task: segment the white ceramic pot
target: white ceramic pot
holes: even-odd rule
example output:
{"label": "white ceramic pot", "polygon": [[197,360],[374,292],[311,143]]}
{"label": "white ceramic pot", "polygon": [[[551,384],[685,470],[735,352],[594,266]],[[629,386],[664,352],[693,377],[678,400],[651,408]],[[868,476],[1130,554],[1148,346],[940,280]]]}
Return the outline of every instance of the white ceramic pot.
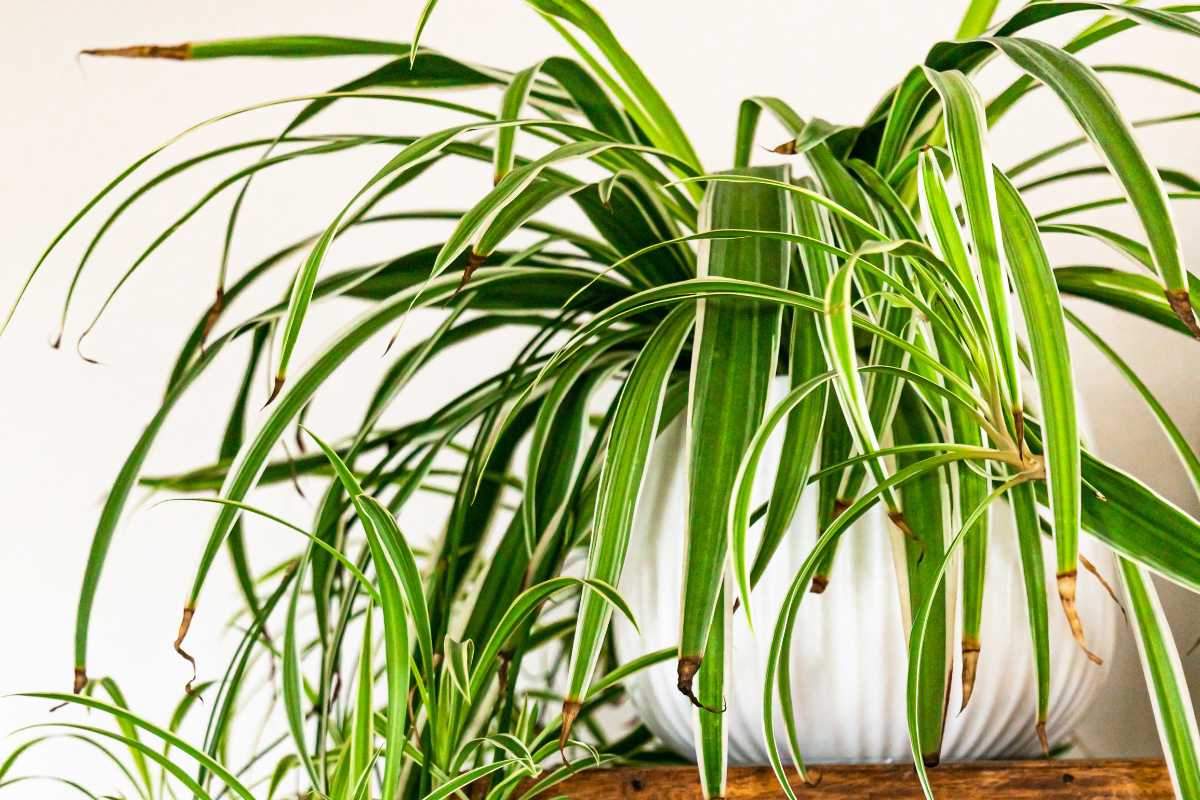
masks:
{"label": "white ceramic pot", "polygon": [[[906,644],[901,619],[887,515],[878,507],[860,520],[841,538],[828,589],[821,595],[806,594],[799,613],[792,675],[802,758],[808,763],[911,761],[905,717]],[[961,669],[957,643],[950,708],[942,751],[943,760],[1027,757],[1041,752],[1035,731],[1036,683],[1017,544],[1008,508],[999,504],[993,513],[988,555],[981,653],[972,701],[960,715]],[[640,635],[619,615],[614,615],[616,646],[622,662],[677,643],[686,502],[686,461],[682,425],[677,421],[658,439],[639,506],[620,590],[632,606],[642,629]],[[816,487],[804,497],[791,531],[752,595],[757,631],[751,633],[742,614],[733,615],[732,683],[727,689],[729,758],[735,764],[766,764],[767,752],[761,735],[762,687],[769,641],[781,601],[815,538]],[[1048,730],[1051,743],[1064,742],[1102,685],[1107,669],[1090,663],[1074,642],[1061,611],[1052,574],[1045,582],[1050,611],[1051,687]],[[695,713],[676,687],[675,663],[662,663],[634,678],[629,692],[640,717],[663,742],[681,755],[694,758]],[[1094,577],[1080,569],[1078,605],[1089,646],[1108,663],[1116,638],[1120,611]],[[768,498],[779,451],[777,443],[765,453],[758,475],[756,504]],[[1097,542],[1085,540],[1080,548],[1112,584],[1113,560]],[[776,723],[780,753],[789,753],[781,716]],[[1046,564],[1053,569],[1053,546],[1046,541]],[[786,388],[777,380],[774,394]]]}

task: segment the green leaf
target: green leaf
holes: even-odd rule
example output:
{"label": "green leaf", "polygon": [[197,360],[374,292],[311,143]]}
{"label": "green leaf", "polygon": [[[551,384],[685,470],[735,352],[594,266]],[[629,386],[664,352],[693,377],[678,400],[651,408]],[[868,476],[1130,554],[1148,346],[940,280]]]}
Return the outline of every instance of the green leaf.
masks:
{"label": "green leaf", "polygon": [[673,154],[695,169],[699,169],[700,161],[682,127],[666,102],[635,61],[625,50],[599,13],[584,0],[525,0],[528,4],[548,19],[561,20],[576,27],[587,36],[613,68],[624,85],[620,86],[561,25],[552,20],[555,27],[604,80],[625,109],[658,147]]}
{"label": "green leaf", "polygon": [[1200,796],[1200,736],[1191,699],[1183,669],[1166,616],[1161,606],[1150,574],[1146,569],[1124,558],[1118,558],[1127,604],[1132,613],[1131,617],[1143,670],[1150,684],[1150,694],[1160,739],[1177,797]]}
{"label": "green leaf", "polygon": [[[926,768],[930,765],[923,758],[927,744],[923,738],[920,712],[925,706],[920,699],[923,688],[922,667],[924,663],[924,649],[931,621],[942,605],[942,596],[938,591],[944,580],[946,571],[965,534],[980,516],[987,512],[992,502],[1026,478],[1019,476],[997,486],[974,508],[964,517],[961,528],[946,545],[943,557],[934,566],[929,577],[929,590],[923,603],[914,615],[912,629],[909,637],[906,691],[908,732],[916,771],[926,798],[933,800],[933,794]],[[934,690],[940,690],[942,686],[936,685]]]}
{"label": "green leaf", "polygon": [[[939,763],[949,695],[949,680],[953,662],[951,644],[954,628],[955,599],[942,583],[937,567],[943,555],[951,526],[948,478],[942,471],[931,471],[908,480],[899,489],[901,507],[910,525],[922,535],[918,542],[906,536],[902,543],[908,586],[906,599],[910,608],[918,609],[928,603],[929,611],[922,634],[931,639],[922,647],[916,665],[909,664],[910,675],[915,671],[921,692],[909,712],[919,732],[920,758],[927,767]],[[897,445],[935,442],[938,437],[933,418],[920,406],[913,391],[905,391],[893,430]],[[900,469],[919,462],[921,453],[901,453],[895,461]],[[916,636],[916,620],[909,636]]]}
{"label": "green leaf", "polygon": [[[1106,267],[1081,266],[1058,267],[1054,271],[1056,283],[1061,293],[1089,299],[1132,314],[1188,336],[1190,332],[1172,311],[1157,282],[1146,276]],[[1200,302],[1200,294],[1194,288],[1192,292],[1194,301]]]}
{"label": "green leaf", "polygon": [[1184,434],[1149,388],[1123,358],[1089,326],[1084,323],[1079,317],[1069,311],[1064,311],[1066,317],[1117,369],[1142,398],[1147,407],[1156,418],[1173,447],[1192,484],[1194,490],[1200,497],[1200,459]]}
{"label": "green leaf", "polygon": [[[748,625],[753,629],[753,618],[751,610],[751,591],[754,581],[747,557],[747,541],[755,474],[768,441],[782,420],[791,418],[794,413],[810,396],[822,389],[834,373],[828,371],[809,378],[794,386],[770,412],[757,429],[746,448],[738,469],[728,514],[729,534],[732,566],[741,605],[745,612]],[[805,468],[798,485],[797,494],[804,488],[811,465],[811,450],[809,450],[809,466]]]}
{"label": "green leaf", "polygon": [[[666,388],[685,339],[692,329],[694,310],[689,304],[680,307],[664,320],[649,339],[634,363],[616,402],[609,445],[604,460],[596,497],[595,518],[589,547],[587,577],[614,585],[618,583],[623,566],[634,515],[662,409]],[[571,650],[567,699],[564,705],[564,731],[569,731],[572,711],[587,694],[611,613],[610,605],[592,592],[585,591],[582,596]]]}
{"label": "green leaf", "polygon": [[[697,332],[693,343],[687,443],[689,467],[689,496],[679,661],[679,690],[692,699],[692,677],[702,662],[729,554],[728,513],[741,457],[764,415],[769,386],[777,365],[781,317],[778,307],[729,298],[703,299],[697,312]],[[714,182],[708,186],[701,215],[701,230],[734,227],[784,231],[788,230],[788,209],[785,195],[768,184]],[[742,279],[768,286],[786,288],[790,267],[788,250],[782,243],[766,239],[710,241],[701,246],[698,275]],[[742,174],[785,183],[786,168],[756,168]]]}
{"label": "green leaf", "polygon": [[[1000,259],[1000,234],[997,217],[995,188],[992,175],[993,168],[986,151],[986,120],[981,99],[969,80],[961,72],[938,72],[926,69],[926,75],[941,98],[945,109],[945,127],[951,155],[962,194],[975,257],[975,272],[984,289],[984,295],[980,299],[991,327],[994,353],[999,362],[1001,382],[996,389],[1006,408],[997,410],[1005,414],[1006,425],[1009,417],[1020,413],[1020,387],[1016,346],[1008,298],[1008,286]],[[1009,431],[1017,435],[1014,426]]]}
{"label": "green leaf", "polygon": [[1044,753],[1048,754],[1049,748],[1046,732],[1050,693],[1050,657],[1049,624],[1046,594],[1046,570],[1043,556],[1039,513],[1035,493],[1029,483],[1013,486],[1008,497],[1013,514],[1019,549],[1037,687],[1036,728]]}
{"label": "green leaf", "polygon": [[[367,536],[380,585],[385,641],[388,710],[384,755],[383,797],[394,797],[403,764],[402,752],[407,733],[406,718],[411,671],[409,645],[409,616],[417,623],[419,642],[428,635],[428,617],[420,618],[424,607],[424,591],[415,574],[415,563],[406,563],[412,552],[407,551],[390,511],[362,492],[362,488],[336,452],[311,432],[307,431],[327,457],[354,504]],[[425,643],[421,649],[428,647],[431,660],[431,645]]]}
{"label": "green leaf", "polygon": [[[1038,332],[1029,339],[1034,371],[1040,392],[1045,449],[1044,468],[1049,493],[1057,560],[1057,575],[1060,599],[1074,638],[1094,662],[1099,660],[1085,648],[1082,624],[1075,609],[1075,591],[1081,507],[1081,459],[1073,372],[1062,307],[1051,268],[1034,221],[1017,191],[1003,174],[996,170],[996,184],[1000,217],[1003,222],[1004,245],[1015,289],[1028,330]],[[1034,464],[1030,467],[1036,475],[1042,466]],[[1019,447],[1024,447],[1023,436],[1016,441]]]}
{"label": "green leaf", "polygon": [[[255,800],[247,788],[226,768],[176,735],[122,708],[86,696],[44,692],[23,693],[20,696],[78,705],[100,711],[114,718],[123,720],[165,742],[170,742],[174,747],[203,765],[221,780],[235,794],[245,800]],[[153,749],[143,744],[142,754],[164,766],[169,762]],[[92,732],[116,738],[120,735],[99,729],[92,729]],[[137,740],[127,740],[126,745]]]}
{"label": "green leaf", "polygon": [[970,0],[955,36],[956,39],[962,40],[975,38],[987,29],[999,4],[999,0]]}
{"label": "green leaf", "polygon": [[1200,339],[1200,331],[1192,311],[1180,241],[1173,220],[1173,214],[1160,178],[1134,139],[1132,130],[1121,114],[1115,102],[1093,72],[1085,65],[1062,50],[1038,41],[1005,37],[987,40],[1003,52],[1019,67],[1054,91],[1107,161],[1113,175],[1122,185],[1148,236],[1156,270],[1164,282],[1168,300],[1177,316]]}

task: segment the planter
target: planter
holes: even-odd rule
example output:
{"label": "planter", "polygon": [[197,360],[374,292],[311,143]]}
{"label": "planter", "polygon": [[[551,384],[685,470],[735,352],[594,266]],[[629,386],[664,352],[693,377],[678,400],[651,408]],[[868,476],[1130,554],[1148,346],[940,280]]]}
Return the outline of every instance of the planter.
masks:
{"label": "planter", "polygon": [[[822,595],[806,594],[801,607],[792,664],[801,753],[806,762],[882,762],[911,760],[905,717],[906,642],[899,613],[889,520],[878,507],[843,534],[828,588]],[[994,506],[988,556],[982,649],[973,697],[962,714],[958,633],[953,638],[955,661],[942,756],[945,760],[1028,757],[1041,753],[1035,730],[1036,683],[1016,538],[1006,505]],[[615,619],[617,652],[622,661],[677,643],[686,500],[686,464],[683,428],[678,420],[658,440],[639,507],[620,591],[638,615],[641,636],[623,619]],[[792,529],[752,596],[757,630],[751,633],[742,614],[733,615],[732,685],[727,687],[729,756],[733,764],[764,764],[768,758],[761,731],[763,673],[779,604],[814,540],[816,487],[803,500]],[[1071,637],[1059,604],[1052,574],[1045,582],[1050,611],[1051,695],[1048,730],[1051,743],[1063,742],[1088,708],[1107,672],[1088,661]],[[669,661],[640,674],[629,691],[641,719],[665,744],[681,754],[693,758],[694,709],[676,690],[675,664]],[[1090,647],[1107,662],[1113,649],[1121,612],[1095,578],[1081,569],[1077,599]],[[765,453],[756,489],[756,503],[769,496],[779,445]],[[1112,583],[1114,565],[1106,550],[1089,540],[1080,549]],[[781,754],[789,753],[781,717],[776,724]],[[1046,565],[1054,564],[1053,545],[1045,539]]]}

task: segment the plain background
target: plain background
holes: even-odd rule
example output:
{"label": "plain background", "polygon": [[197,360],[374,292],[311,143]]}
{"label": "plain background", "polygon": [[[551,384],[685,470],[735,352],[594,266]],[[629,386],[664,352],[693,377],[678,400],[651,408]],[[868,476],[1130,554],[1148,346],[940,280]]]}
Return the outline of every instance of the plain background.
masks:
{"label": "plain background", "polygon": [[[109,288],[142,248],[205,190],[249,158],[218,161],[151,195],[99,248],[82,279],[62,350],[49,349],[66,285],[88,236],[74,235],[46,265],[0,346],[0,440],[3,444],[0,489],[0,692],[69,689],[74,601],[104,492],[157,403],[175,351],[212,296],[229,194],[219,197],[153,257],[117,299],[84,348],[103,365],[85,364],[73,344]],[[124,0],[102,3],[5,0],[0,35],[6,113],[0,128],[0,299],[6,306],[45,244],[87,198],[136,157],[202,118],[263,100],[325,90],[380,63],[370,59],[189,63],[77,60],[82,47],[285,33],[318,33],[406,40],[420,3],[297,0],[238,3]],[[708,167],[723,167],[731,155],[737,102],[750,94],[779,95],[805,114],[854,123],[937,40],[954,34],[961,1],[740,2],[614,1],[601,6],[616,33],[669,99]],[[182,600],[213,509],[196,504],[150,502],[130,511],[117,534],[95,610],[89,671],[118,678],[136,709],[161,722],[177,700],[189,670],[170,650]],[[233,252],[234,271],[326,223],[387,153],[379,149],[306,163],[256,180]],[[1074,358],[1099,450],[1193,512],[1198,509],[1190,488],[1152,419],[1122,380],[1085,342],[1075,341]],[[424,43],[466,59],[515,70],[567,47],[518,0],[442,0]],[[1195,343],[1087,304],[1074,303],[1142,373],[1194,443],[1200,442]],[[1132,642],[1126,634],[1106,689],[1080,735],[1082,754],[1146,755],[1158,748]],[[232,362],[203,379],[172,417],[148,464],[151,473],[189,468],[213,460],[238,373]],[[366,388],[383,367],[382,342],[361,352],[320,396],[310,419],[316,430],[336,436],[357,423]],[[1086,53],[1091,63],[1132,62],[1164,67],[1187,79],[1200,80],[1200,46],[1179,35],[1133,32]],[[1000,165],[1078,133],[1043,90],[1025,110],[1000,124],[991,141]],[[188,643],[201,660],[201,678],[216,677],[236,639],[223,628],[236,596],[224,557],[219,559]],[[314,127],[314,131],[424,133],[447,119],[406,105],[347,102]],[[411,387],[397,414],[415,416],[514,346],[502,337],[452,359],[446,368]],[[445,228],[411,225],[351,238],[336,247],[330,267],[357,264],[434,242]],[[488,169],[453,168],[401,197],[406,207],[464,207],[487,190]],[[1109,81],[1129,118],[1193,109],[1195,96],[1128,78]],[[274,134],[291,112],[277,108],[233,120],[179,145],[176,156],[235,140]],[[1194,126],[1140,133],[1160,165],[1200,170]],[[1169,587],[1163,595],[1185,650],[1200,634],[1196,602]],[[264,568],[296,547],[289,533],[252,525],[255,564]],[[109,777],[90,761],[40,758],[26,764],[32,771],[69,771],[102,792]],[[2,698],[0,732],[49,719],[45,704]],[[1115,256],[1072,240],[1051,242],[1055,263],[1121,264]],[[307,353],[354,311],[350,304],[334,304],[315,316],[300,345]],[[312,505],[287,487],[259,494],[259,502],[302,522]],[[1177,215],[1187,254],[1200,254],[1196,209],[1180,205]],[[1081,14],[1067,23],[1039,27],[1034,34],[1058,42],[1093,19]],[[230,319],[280,296],[284,273],[268,290],[247,301]],[[1046,192],[1030,199],[1037,209],[1071,202],[1079,194]],[[989,67],[981,86],[993,93],[1012,73]],[[1090,197],[1114,194],[1111,181],[1084,184]],[[1095,156],[1082,150],[1061,164],[1094,164]],[[428,524],[433,505],[416,510],[411,525]],[[464,100],[492,107],[497,95],[464,95]],[[1192,678],[1200,678],[1199,655],[1184,657]],[[414,337],[431,323],[421,316],[404,335]],[[1136,233],[1116,212],[1101,219]],[[761,143],[774,145],[775,130],[765,127]]]}

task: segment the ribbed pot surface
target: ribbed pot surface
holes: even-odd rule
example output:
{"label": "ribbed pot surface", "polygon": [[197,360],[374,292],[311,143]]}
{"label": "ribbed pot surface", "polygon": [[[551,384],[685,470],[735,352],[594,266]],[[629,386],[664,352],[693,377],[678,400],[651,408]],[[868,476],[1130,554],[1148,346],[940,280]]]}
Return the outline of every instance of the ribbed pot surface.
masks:
{"label": "ribbed pot surface", "polygon": [[[806,594],[800,608],[792,658],[793,690],[802,756],[806,762],[874,762],[910,759],[905,712],[906,644],[900,616],[888,518],[878,507],[855,524],[840,541],[829,587],[822,595]],[[942,759],[1032,757],[1041,751],[1035,731],[1036,682],[1016,537],[1007,505],[994,506],[988,556],[981,654],[973,697],[962,714],[958,633],[954,636],[955,663]],[[640,635],[619,615],[613,615],[618,655],[624,661],[679,642],[687,468],[682,424],[677,421],[658,439],[640,502],[620,591],[633,607],[642,630]],[[752,596],[756,630],[751,633],[741,612],[733,616],[732,684],[727,689],[730,762],[740,764],[767,763],[762,731],[762,681],[776,614],[792,580],[815,539],[816,487],[804,497],[792,529]],[[1071,638],[1050,573],[1046,580],[1051,636],[1051,696],[1048,730],[1052,744],[1064,741],[1102,685],[1107,669],[1090,663]],[[682,755],[693,757],[694,710],[677,690],[674,662],[656,665],[633,680],[630,692],[639,715],[661,740]],[[1078,604],[1090,647],[1107,662],[1114,646],[1120,611],[1094,577],[1080,569]],[[756,483],[756,505],[768,497],[778,457],[778,444],[765,452]],[[1110,554],[1089,539],[1080,548],[1111,584],[1115,576]],[[777,715],[776,729],[780,753],[788,754],[782,718]],[[1045,539],[1047,571],[1054,569],[1053,545]]]}

